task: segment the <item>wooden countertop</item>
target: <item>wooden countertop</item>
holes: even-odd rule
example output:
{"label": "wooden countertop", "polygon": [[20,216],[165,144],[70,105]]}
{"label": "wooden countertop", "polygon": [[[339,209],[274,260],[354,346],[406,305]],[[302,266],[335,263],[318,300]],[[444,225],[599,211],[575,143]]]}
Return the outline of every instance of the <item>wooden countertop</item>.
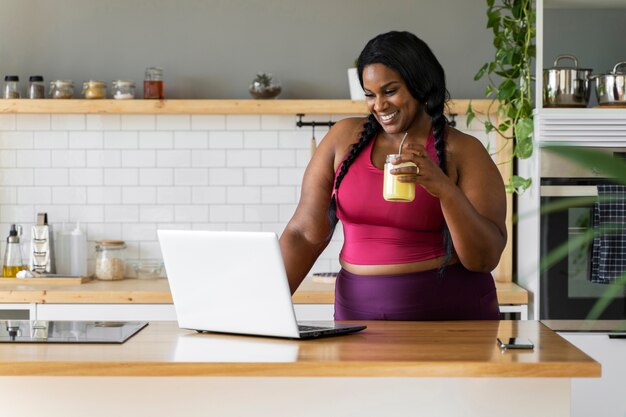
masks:
{"label": "wooden countertop", "polygon": [[[12,376],[238,376],[407,377],[555,377],[564,378],[601,376],[601,365],[544,325],[533,321],[392,322],[364,322],[369,328],[356,334],[308,341],[299,341],[253,337],[205,334],[179,329],[174,322],[152,322],[138,334],[122,345],[20,344],[0,344],[0,375]],[[530,351],[500,350],[496,345],[496,337],[512,335],[531,338],[536,348]]]}
{"label": "wooden countertop", "polygon": [[[116,281],[107,281],[93,280],[79,285],[20,285],[14,282],[8,283],[0,279],[0,303],[48,303],[67,304],[82,303],[127,304],[131,303],[144,304],[171,304],[172,300],[167,279],[150,280],[128,279]],[[294,304],[334,304],[334,284],[314,282],[309,276],[301,285],[293,297]],[[528,304],[528,294],[526,290],[512,283],[495,282],[500,304]]]}

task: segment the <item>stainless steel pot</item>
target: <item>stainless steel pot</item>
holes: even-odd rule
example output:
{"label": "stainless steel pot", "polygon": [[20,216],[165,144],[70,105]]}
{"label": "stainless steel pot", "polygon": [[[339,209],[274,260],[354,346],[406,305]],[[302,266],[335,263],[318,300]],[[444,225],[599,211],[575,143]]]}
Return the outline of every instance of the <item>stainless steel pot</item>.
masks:
{"label": "stainless steel pot", "polygon": [[598,102],[599,105],[626,105],[626,96],[625,92],[626,88],[626,61],[616,63],[611,73],[602,75],[594,75],[589,78],[591,79],[595,79],[595,89]]}
{"label": "stainless steel pot", "polygon": [[[544,107],[587,107],[590,95],[589,80],[592,69],[586,69],[578,68],[578,61],[576,57],[572,55],[559,55],[554,62],[554,67],[543,70],[543,103]],[[573,61],[575,67],[567,67],[559,66],[559,61],[569,59]]]}

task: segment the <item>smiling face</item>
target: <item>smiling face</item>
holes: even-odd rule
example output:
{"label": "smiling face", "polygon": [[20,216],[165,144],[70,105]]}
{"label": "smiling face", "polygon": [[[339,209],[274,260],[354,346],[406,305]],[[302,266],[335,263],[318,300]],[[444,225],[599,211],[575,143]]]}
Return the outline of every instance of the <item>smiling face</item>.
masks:
{"label": "smiling face", "polygon": [[405,82],[398,72],[380,63],[375,63],[363,67],[363,84],[366,102],[369,110],[376,118],[386,132],[392,134],[402,133],[408,130],[422,112],[422,106],[411,94]]}

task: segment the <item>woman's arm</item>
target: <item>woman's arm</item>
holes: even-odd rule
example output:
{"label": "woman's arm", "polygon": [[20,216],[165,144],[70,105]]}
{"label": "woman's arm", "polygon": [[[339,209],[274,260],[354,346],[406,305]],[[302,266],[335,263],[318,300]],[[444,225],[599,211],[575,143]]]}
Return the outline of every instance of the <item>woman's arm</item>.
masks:
{"label": "woman's arm", "polygon": [[490,272],[497,266],[506,244],[507,234],[505,222],[506,216],[506,201],[505,188],[500,172],[482,143],[473,137],[451,129],[449,165],[456,170],[457,180],[456,186],[445,187],[440,196],[443,213],[449,228],[455,250],[462,264],[469,270]]}
{"label": "woman's arm", "polygon": [[[434,161],[429,158],[423,146],[410,144],[406,146],[403,161],[409,160],[415,162],[420,170],[418,177],[404,177],[415,181],[433,195],[439,198],[445,220],[450,232],[455,251],[461,263],[469,270],[490,272],[497,266],[506,243],[507,235],[505,223],[506,213],[506,201],[505,190],[502,178],[495,164],[482,144],[475,138],[449,127],[446,148],[448,175],[444,174]],[[409,168],[402,168],[398,172],[411,173]]]}
{"label": "woman's arm", "polygon": [[294,293],[319,256],[327,246],[332,235],[328,218],[328,211],[334,183],[335,168],[342,160],[350,141],[354,142],[356,129],[363,124],[363,119],[346,119],[336,123],[320,143],[305,171],[302,184],[300,200],[293,216],[284,230],[280,238],[280,246],[292,294]]}

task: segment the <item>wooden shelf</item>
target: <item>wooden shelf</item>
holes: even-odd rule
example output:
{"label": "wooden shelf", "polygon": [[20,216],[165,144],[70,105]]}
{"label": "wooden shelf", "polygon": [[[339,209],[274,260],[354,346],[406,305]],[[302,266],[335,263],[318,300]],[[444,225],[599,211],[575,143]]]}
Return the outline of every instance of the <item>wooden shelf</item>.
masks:
{"label": "wooden shelf", "polygon": [[[0,101],[0,114],[242,114],[264,114],[285,115],[302,113],[308,115],[322,114],[345,115],[353,115],[364,114],[368,113],[365,101],[341,100],[202,100],[145,100],[141,99],[127,100],[116,100],[112,99],[98,100],[72,99],[67,100],[57,99],[8,99]],[[454,100],[449,103],[450,113],[465,114],[469,100]],[[471,100],[476,113],[487,113],[491,100]]]}

